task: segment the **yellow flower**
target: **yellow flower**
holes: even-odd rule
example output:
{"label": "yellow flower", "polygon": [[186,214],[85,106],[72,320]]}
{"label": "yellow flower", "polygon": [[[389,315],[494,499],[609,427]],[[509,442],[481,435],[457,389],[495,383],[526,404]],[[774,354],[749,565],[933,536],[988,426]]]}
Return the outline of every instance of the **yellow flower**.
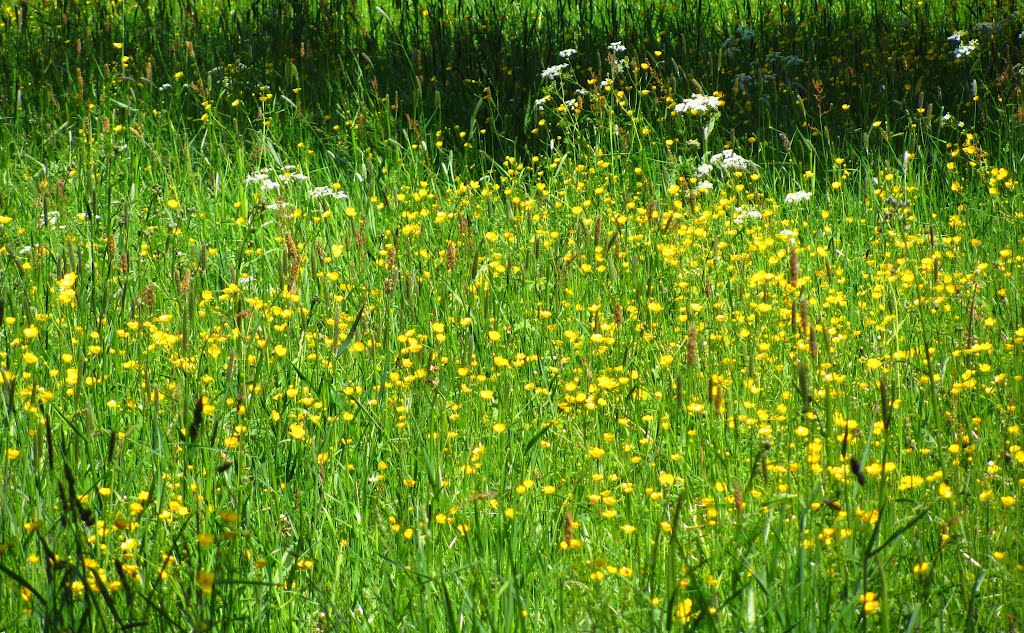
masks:
{"label": "yellow flower", "polygon": [[479,392],[480,397],[485,400],[492,400],[494,396],[494,392],[492,390],[484,389]]}
{"label": "yellow flower", "polygon": [[287,355],[288,351],[286,347],[280,344],[277,344],[274,349],[274,353],[279,357],[283,357]]}
{"label": "yellow flower", "polygon": [[691,598],[686,598],[677,604],[674,614],[674,619],[685,623],[690,621],[693,616],[693,602]]}
{"label": "yellow flower", "polygon": [[178,209],[180,205],[178,200],[173,198],[167,200],[166,204],[170,209],[174,210]]}
{"label": "yellow flower", "polygon": [[599,459],[605,455],[606,451],[599,447],[591,447],[588,451],[588,455],[594,459]]}
{"label": "yellow flower", "polygon": [[292,424],[289,430],[289,434],[296,440],[302,440],[306,434],[306,430],[303,425],[299,424]]}
{"label": "yellow flower", "polygon": [[6,456],[8,460],[15,460],[20,455],[20,451],[14,447],[6,449]]}
{"label": "yellow flower", "polygon": [[865,613],[868,614],[872,614],[878,612],[880,608],[880,602],[875,592],[867,592],[859,596],[859,600]]}
{"label": "yellow flower", "polygon": [[212,595],[215,580],[215,576],[213,572],[203,570],[199,570],[196,577],[197,582],[203,594],[208,595]]}
{"label": "yellow flower", "polygon": [[869,369],[873,370],[877,370],[882,366],[882,362],[880,359],[872,357],[872,358],[867,359],[866,363]]}
{"label": "yellow flower", "polygon": [[1015,497],[1011,496],[1002,496],[1000,499],[1001,503],[1004,507],[1008,508],[1015,505],[1016,501]]}

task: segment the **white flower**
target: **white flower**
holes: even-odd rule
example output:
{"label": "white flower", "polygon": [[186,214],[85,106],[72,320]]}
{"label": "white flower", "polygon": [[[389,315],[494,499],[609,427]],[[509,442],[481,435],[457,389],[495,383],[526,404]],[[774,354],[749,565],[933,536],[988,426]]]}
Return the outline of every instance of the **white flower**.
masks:
{"label": "white flower", "polygon": [[948,38],[947,36],[947,41],[955,42],[959,44],[962,39],[966,34],[965,32],[957,30],[952,33]]}
{"label": "white flower", "polygon": [[978,39],[973,39],[965,44],[960,44],[953,52],[954,59],[959,59],[970,55],[976,48],[978,44]]}
{"label": "white flower", "polygon": [[241,285],[245,285],[250,283],[255,280],[255,277],[251,275],[247,275],[247,276],[239,278],[237,282]]}
{"label": "white flower", "polygon": [[572,48],[568,48],[561,51],[558,54],[560,58],[567,59],[575,55],[578,51]]}
{"label": "white flower", "polygon": [[703,180],[697,183],[697,189],[702,193],[706,192],[713,189],[714,187],[713,183],[707,180]]}
{"label": "white flower", "polygon": [[801,190],[787,194],[784,200],[786,204],[797,204],[808,200],[812,197],[812,193]]}
{"label": "white flower", "polygon": [[283,184],[287,184],[293,180],[300,181],[308,181],[309,177],[305,175],[300,172],[295,172],[289,171],[286,167],[286,171],[278,177],[279,181]]}
{"label": "white flower", "polygon": [[260,182],[263,189],[270,191],[280,188],[281,183],[275,181],[268,178]]}
{"label": "white flower", "polygon": [[698,177],[704,177],[708,175],[713,171],[714,167],[712,164],[705,163],[698,166],[695,171]]}
{"label": "white flower", "polygon": [[534,106],[535,108],[542,111],[544,109],[544,105],[548,102],[550,96],[546,95],[534,101]]}
{"label": "white flower", "polygon": [[568,67],[568,64],[558,64],[547,68],[541,72],[541,78],[550,80],[559,76],[564,69]]}
{"label": "white flower", "polygon": [[722,152],[711,157],[710,163],[725,171],[734,172],[745,172],[757,165],[737,154],[732,149],[727,149]]}
{"label": "white flower", "polygon": [[693,93],[690,98],[683,100],[674,107],[676,113],[689,112],[693,114],[701,114],[710,111],[717,111],[720,102],[717,96],[708,96],[697,93]]}
{"label": "white flower", "polygon": [[269,178],[269,177],[266,171],[261,171],[253,173],[247,176],[245,180],[246,184],[261,184]]}
{"label": "white flower", "polygon": [[577,104],[577,100],[575,99],[570,99],[564,102],[564,106],[569,109],[573,109],[575,108]]}
{"label": "white flower", "polygon": [[607,49],[613,53],[621,53],[626,51],[626,47],[622,43],[621,41],[618,41],[610,43]]}
{"label": "white flower", "polygon": [[738,215],[732,220],[735,224],[739,225],[743,224],[749,220],[759,220],[763,217],[761,213],[755,209],[749,209],[741,207],[734,208]]}
{"label": "white flower", "polygon": [[314,199],[322,198],[347,199],[348,195],[343,191],[330,186],[321,186],[315,188],[310,191],[310,197]]}

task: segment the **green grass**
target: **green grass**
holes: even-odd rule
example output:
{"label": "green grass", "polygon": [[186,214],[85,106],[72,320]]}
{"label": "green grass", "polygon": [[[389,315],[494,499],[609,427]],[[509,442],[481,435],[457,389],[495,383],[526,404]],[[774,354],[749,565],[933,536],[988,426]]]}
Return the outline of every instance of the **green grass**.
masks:
{"label": "green grass", "polygon": [[[1024,458],[1020,406],[1024,396],[1021,157],[1021,17],[1012,8],[962,3],[951,13],[884,3],[660,6],[627,14],[554,2],[500,18],[493,6],[387,8],[262,3],[249,12],[198,4],[194,21],[172,6],[43,6],[18,19],[19,4],[4,4],[0,65],[13,70],[0,98],[0,585],[0,630],[441,630],[1014,631],[1024,617]],[[676,102],[716,90],[718,112],[675,112]],[[953,27],[980,41],[972,54],[954,60]],[[702,168],[730,149],[750,161],[738,169]],[[541,79],[543,68],[569,63],[557,78]]]}

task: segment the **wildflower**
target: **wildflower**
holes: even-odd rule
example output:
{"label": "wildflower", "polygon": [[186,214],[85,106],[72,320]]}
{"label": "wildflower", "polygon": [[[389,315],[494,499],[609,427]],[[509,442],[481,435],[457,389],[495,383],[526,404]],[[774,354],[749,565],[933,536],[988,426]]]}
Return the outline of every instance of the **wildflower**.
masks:
{"label": "wildflower", "polygon": [[691,114],[703,114],[712,111],[717,111],[721,103],[718,97],[713,95],[709,96],[697,93],[693,93],[690,98],[686,99],[675,105],[674,109],[676,113],[688,112]]}
{"label": "wildflower", "polygon": [[711,164],[718,167],[724,171],[731,172],[745,172],[756,166],[754,163],[737,154],[732,149],[726,149],[722,152],[714,155],[709,159]]}
{"label": "wildflower", "polygon": [[348,195],[343,191],[330,186],[322,186],[311,189],[309,196],[314,199],[322,198],[347,199]]}
{"label": "wildflower", "polygon": [[557,78],[569,65],[564,63],[562,64],[558,64],[547,68],[541,72],[541,78],[544,79],[551,80]]}
{"label": "wildflower", "polygon": [[753,220],[754,221],[762,219],[763,215],[758,210],[742,207],[736,207],[737,216],[733,220],[734,224],[741,225],[745,223],[749,220]]}
{"label": "wildflower", "polygon": [[674,619],[684,623],[689,622],[693,616],[693,609],[694,605],[692,599],[686,598],[677,604],[674,613]]}
{"label": "wildflower", "polygon": [[213,572],[203,570],[199,570],[197,573],[196,579],[200,589],[204,595],[212,595],[215,580],[215,576]]}
{"label": "wildflower", "polygon": [[971,39],[968,43],[959,45],[953,52],[954,58],[958,59],[969,56],[976,48],[978,44],[978,39]]}
{"label": "wildflower", "polygon": [[285,166],[285,172],[278,177],[278,180],[283,184],[287,184],[294,180],[297,181],[308,181],[309,177],[299,172],[293,172],[288,169],[295,166]]}
{"label": "wildflower", "polygon": [[572,48],[568,48],[563,50],[558,53],[559,57],[563,59],[567,59],[575,55],[578,51]]}
{"label": "wildflower", "polygon": [[626,51],[626,47],[622,43],[621,41],[618,41],[610,43],[607,49],[613,53],[621,53]]}
{"label": "wildflower", "polygon": [[880,609],[880,602],[876,593],[869,591],[859,596],[859,601],[862,605],[863,610],[867,614],[872,614],[878,612]]}
{"label": "wildflower", "polygon": [[966,44],[962,42],[966,34],[962,31],[955,31],[946,39],[949,41],[957,45],[952,54],[956,60],[957,59],[968,56],[975,50],[978,44],[978,39],[971,39]]}
{"label": "wildflower", "polygon": [[808,200],[812,197],[812,193],[801,190],[787,194],[784,200],[786,204],[797,204]]}
{"label": "wildflower", "polygon": [[306,434],[306,430],[303,425],[299,424],[292,424],[289,428],[289,435],[296,440],[302,440]]}

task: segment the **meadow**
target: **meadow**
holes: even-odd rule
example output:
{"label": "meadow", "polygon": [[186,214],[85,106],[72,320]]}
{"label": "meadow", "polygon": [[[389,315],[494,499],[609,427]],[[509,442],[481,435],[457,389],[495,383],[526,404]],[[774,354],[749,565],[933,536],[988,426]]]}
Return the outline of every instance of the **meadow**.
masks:
{"label": "meadow", "polygon": [[613,2],[285,2],[6,2],[0,14],[0,631],[1020,631],[1024,620],[1024,285],[1017,269],[1024,264],[1024,13],[1011,2],[645,2],[627,10]]}

